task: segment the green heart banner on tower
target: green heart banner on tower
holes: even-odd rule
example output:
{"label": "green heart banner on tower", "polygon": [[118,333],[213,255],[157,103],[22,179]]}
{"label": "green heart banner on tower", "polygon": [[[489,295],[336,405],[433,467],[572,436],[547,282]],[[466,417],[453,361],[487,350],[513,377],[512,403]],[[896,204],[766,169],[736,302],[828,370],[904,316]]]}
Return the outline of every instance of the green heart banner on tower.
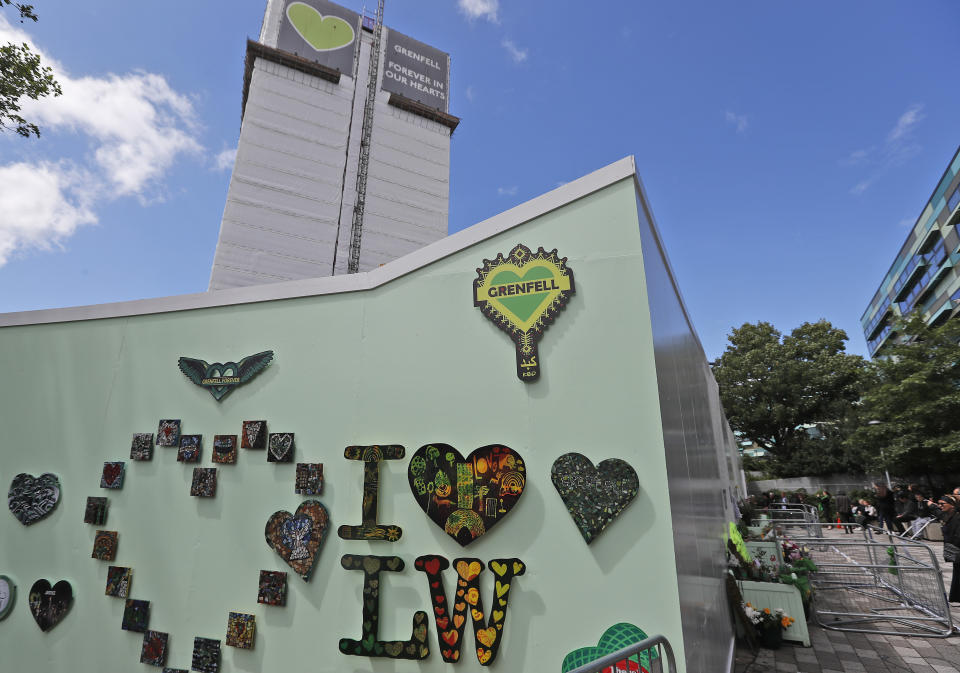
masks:
{"label": "green heart banner on tower", "polygon": [[541,246],[535,254],[525,245],[517,244],[506,257],[501,252],[494,261],[484,259],[484,267],[477,269],[478,277],[474,281],[474,304],[501,329],[509,334],[516,346],[517,377],[523,382],[537,381],[540,374],[538,343],[547,327],[551,324],[575,291],[573,272],[566,264],[568,258],[559,258],[556,249],[548,253]]}
{"label": "green heart banner on tower", "polygon": [[360,18],[357,13],[326,0],[286,0],[276,45],[278,49],[318,63],[353,77],[357,35],[360,28]]}

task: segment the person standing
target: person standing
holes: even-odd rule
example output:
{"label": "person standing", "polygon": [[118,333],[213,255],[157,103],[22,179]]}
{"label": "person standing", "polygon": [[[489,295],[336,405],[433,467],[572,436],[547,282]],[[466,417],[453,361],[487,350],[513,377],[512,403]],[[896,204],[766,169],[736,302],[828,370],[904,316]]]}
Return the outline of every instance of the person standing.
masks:
{"label": "person standing", "polygon": [[885,525],[890,533],[897,534],[903,532],[896,519],[894,497],[891,491],[884,484],[874,484],[876,495],[874,504],[881,527]]}
{"label": "person standing", "polygon": [[853,534],[853,528],[850,524],[852,519],[852,505],[850,499],[843,490],[834,499],[838,516],[841,523],[846,525],[843,526],[845,533],[849,534]]}
{"label": "person standing", "polygon": [[949,495],[944,495],[939,500],[938,504],[941,510],[940,519],[942,528],[944,544],[944,560],[952,563],[952,580],[948,597],[950,603],[960,603],[960,514],[957,510],[960,500],[957,496]]}

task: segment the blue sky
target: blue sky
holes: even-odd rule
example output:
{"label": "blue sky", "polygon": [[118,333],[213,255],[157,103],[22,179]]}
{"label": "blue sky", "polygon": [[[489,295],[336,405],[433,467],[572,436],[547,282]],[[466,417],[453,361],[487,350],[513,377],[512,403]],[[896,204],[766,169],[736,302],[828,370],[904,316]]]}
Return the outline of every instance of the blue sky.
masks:
{"label": "blue sky", "polygon": [[[867,352],[858,320],[960,141],[960,95],[956,49],[960,2],[869,0],[791,2],[637,1],[608,5],[538,0],[386,0],[386,25],[451,53],[451,112],[464,120],[453,137],[450,230],[463,228],[627,155],[635,155],[673,266],[709,359],[721,354],[730,329],[747,321],[767,320],[786,332],[804,321],[825,318],[847,331],[852,352]],[[29,107],[44,132],[38,141],[0,133],[0,313],[203,291],[207,285],[238,134],[245,39],[258,36],[266,0],[131,2],[34,0],[40,23],[19,24],[9,8],[0,11],[0,43],[26,36],[52,62],[66,92],[60,100]],[[346,0],[340,3],[358,11],[362,3]]]}

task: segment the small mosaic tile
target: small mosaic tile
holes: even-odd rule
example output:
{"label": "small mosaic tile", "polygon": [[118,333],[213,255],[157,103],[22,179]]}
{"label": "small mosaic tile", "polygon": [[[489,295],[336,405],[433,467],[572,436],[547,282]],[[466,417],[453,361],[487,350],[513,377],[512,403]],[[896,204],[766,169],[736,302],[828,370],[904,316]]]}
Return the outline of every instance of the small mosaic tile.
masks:
{"label": "small mosaic tile", "polygon": [[128,598],[132,582],[132,568],[115,566],[108,567],[105,595],[121,598]]}
{"label": "small mosaic tile", "polygon": [[192,670],[202,673],[218,673],[220,665],[221,642],[218,640],[199,637],[195,637],[192,659]]}
{"label": "small mosaic tile", "polygon": [[160,667],[164,665],[167,653],[168,633],[146,630],[144,634],[140,660],[141,663],[153,666]]}
{"label": "small mosaic tile", "polygon": [[252,614],[230,612],[228,619],[226,639],[226,645],[243,649],[251,649],[254,647],[255,625],[255,616]]}
{"label": "small mosaic tile", "polygon": [[178,447],[181,427],[181,421],[178,419],[169,419],[167,420],[160,420],[156,440],[156,445],[163,447]]}
{"label": "small mosaic tile", "polygon": [[198,467],[193,469],[193,475],[190,493],[191,496],[208,497],[214,497],[216,493],[217,477],[217,468],[204,468]]}
{"label": "small mosaic tile", "polygon": [[294,433],[270,433],[268,438],[267,459],[268,462],[277,462],[288,463],[293,461],[294,445]]}
{"label": "small mosaic tile", "polygon": [[95,535],[92,558],[105,561],[114,561],[118,542],[118,533],[115,531],[108,531],[98,530]]}
{"label": "small mosaic tile", "polygon": [[84,518],[85,523],[96,525],[105,525],[107,519],[108,501],[107,497],[88,497],[86,502]]}
{"label": "small mosaic tile", "polygon": [[153,433],[135,433],[132,438],[130,454],[130,459],[136,461],[148,461],[152,459],[153,451]]}
{"label": "small mosaic tile", "polygon": [[101,488],[110,489],[119,489],[123,486],[125,467],[125,463],[121,461],[115,462],[104,462],[100,485]]}
{"label": "small mosaic tile", "polygon": [[258,603],[273,606],[285,606],[287,583],[287,572],[261,570],[259,582]]}
{"label": "small mosaic tile", "polygon": [[201,449],[202,435],[181,435],[177,457],[177,462],[199,462]]}
{"label": "small mosaic tile", "polygon": [[213,452],[212,461],[215,463],[228,464],[232,464],[236,463],[237,457],[237,435],[215,435],[213,442]]}
{"label": "small mosaic tile", "polygon": [[149,624],[150,602],[145,600],[127,599],[126,602],[122,622],[122,630],[144,633],[147,631]]}
{"label": "small mosaic tile", "polygon": [[323,488],[323,463],[297,463],[296,469],[295,488],[295,493],[301,495],[321,495]]}
{"label": "small mosaic tile", "polygon": [[264,420],[251,421],[244,421],[242,425],[241,444],[241,448],[252,449],[265,449],[267,437],[267,422]]}

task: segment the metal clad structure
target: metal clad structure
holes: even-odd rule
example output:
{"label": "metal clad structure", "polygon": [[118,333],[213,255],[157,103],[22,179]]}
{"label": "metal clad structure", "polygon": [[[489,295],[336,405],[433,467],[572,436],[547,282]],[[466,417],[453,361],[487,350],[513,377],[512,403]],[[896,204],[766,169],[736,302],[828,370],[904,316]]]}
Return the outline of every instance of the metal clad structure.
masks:
{"label": "metal clad structure", "polygon": [[[213,290],[346,273],[366,82],[371,46],[371,34],[357,27],[355,42],[339,53],[350,52],[351,66],[336,83],[261,56],[254,58],[236,156],[209,286]],[[443,123],[389,103],[393,92],[377,89],[359,270],[369,270],[446,236],[449,204],[450,137],[455,123]],[[313,50],[292,26],[288,16],[289,0],[269,0],[260,39],[261,44],[288,51],[336,71],[328,52]],[[322,16],[354,17],[358,27],[360,16],[345,9],[334,15],[330,2],[311,0],[309,4]],[[383,45],[394,43],[393,32],[386,29]],[[381,74],[386,49],[381,48]]]}

